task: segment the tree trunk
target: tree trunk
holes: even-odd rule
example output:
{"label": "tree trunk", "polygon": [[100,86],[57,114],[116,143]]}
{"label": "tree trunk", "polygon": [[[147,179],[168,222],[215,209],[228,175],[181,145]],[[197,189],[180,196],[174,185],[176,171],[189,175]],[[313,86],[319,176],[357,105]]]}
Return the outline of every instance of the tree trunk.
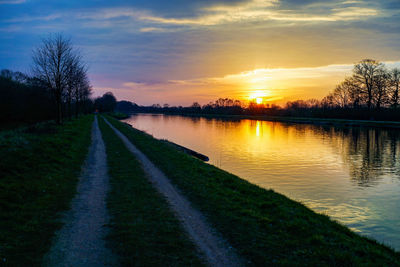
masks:
{"label": "tree trunk", "polygon": [[62,116],[62,104],[61,93],[58,89],[56,96],[57,108],[57,124],[62,124],[63,117]]}

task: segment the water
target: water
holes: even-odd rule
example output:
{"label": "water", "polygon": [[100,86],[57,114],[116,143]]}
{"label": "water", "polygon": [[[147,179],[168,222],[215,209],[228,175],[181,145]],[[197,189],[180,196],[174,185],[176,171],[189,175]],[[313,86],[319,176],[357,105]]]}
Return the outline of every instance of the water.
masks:
{"label": "water", "polygon": [[167,115],[137,114],[125,121],[137,128],[145,131],[157,138],[166,139],[206,155],[210,158],[210,163],[265,188],[270,188],[304,204],[317,212],[326,214],[357,232],[373,238],[400,251],[400,130],[393,130],[374,128],[340,127],[247,120],[210,119]]}

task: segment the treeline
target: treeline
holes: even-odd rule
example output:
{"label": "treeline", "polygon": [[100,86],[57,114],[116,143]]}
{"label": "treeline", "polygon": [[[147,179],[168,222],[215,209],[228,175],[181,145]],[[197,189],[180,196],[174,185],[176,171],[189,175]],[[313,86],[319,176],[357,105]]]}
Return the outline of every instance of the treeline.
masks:
{"label": "treeline", "polygon": [[92,89],[87,74],[87,69],[78,50],[74,49],[69,39],[64,38],[61,34],[57,34],[44,39],[41,46],[34,50],[33,55],[33,60],[32,75],[6,70],[0,71],[0,123],[5,124],[12,124],[27,123],[53,119],[60,123],[67,118],[76,117],[81,113],[91,112],[93,109],[93,102],[90,98]]}
{"label": "treeline", "polygon": [[191,113],[198,114],[196,113],[213,114],[242,114],[243,112],[244,104],[238,100],[234,100],[226,98],[224,99],[221,98],[216,101],[202,106],[199,103],[195,102],[189,107],[177,106],[172,106],[165,104],[162,106],[158,104],[154,104],[150,106],[140,106],[135,103],[128,101],[118,101],[116,106],[116,110],[120,112],[130,113],[131,112],[159,113]]}
{"label": "treeline", "polygon": [[397,68],[389,69],[382,63],[378,61],[370,59],[365,59],[354,65],[352,76],[345,78],[345,80],[335,87],[335,89],[320,101],[315,99],[311,99],[306,101],[300,100],[287,103],[284,109],[288,115],[295,116],[303,116],[329,118],[342,118],[372,120],[400,120],[399,98],[400,76],[400,70]]}
{"label": "treeline", "polygon": [[352,108],[348,107],[344,108],[336,106],[325,105],[322,101],[314,99],[289,102],[283,107],[275,105],[263,104],[258,104],[254,102],[247,103],[227,98],[223,99],[222,98],[202,106],[195,102],[189,107],[162,105],[156,104],[149,106],[140,106],[134,103],[127,101],[118,101],[116,105],[116,110],[125,113],[154,113],[177,114],[189,114],[242,115],[260,115],[273,116],[294,117],[327,118],[370,120],[389,120],[396,121],[400,120],[400,108],[383,107],[378,110],[365,107]]}
{"label": "treeline", "polygon": [[0,75],[0,122],[2,125],[17,124],[23,122],[33,122],[43,120],[48,120],[52,119],[55,108],[48,90],[36,79],[28,76],[20,72],[13,72],[9,70],[1,70]]}
{"label": "treeline", "polygon": [[341,83],[327,96],[321,100],[315,99],[290,101],[283,107],[272,104],[258,104],[254,102],[242,102],[238,100],[226,98],[221,98],[215,101],[202,106],[196,102],[187,107],[163,105],[155,104],[151,106],[138,106],[137,104],[127,101],[121,101],[117,103],[116,108],[118,111],[127,113],[132,112],[166,113],[181,114],[221,114],[244,115],[259,115],[280,116],[303,117],[330,118],[371,120],[400,120],[400,101],[399,97],[400,77],[400,70],[396,68],[392,69],[388,69],[384,64],[375,60],[365,59],[354,65],[352,76],[347,78]]}
{"label": "treeline", "polygon": [[[41,80],[36,77],[29,76],[20,72],[15,72],[5,69],[0,71],[0,123],[7,125],[17,125],[23,123],[30,123],[47,120],[57,120],[57,107],[54,94]],[[77,90],[77,97],[63,94],[62,101],[62,110],[63,118],[70,118],[73,116],[77,117],[81,113],[87,113],[93,111],[93,101],[89,98],[91,90]]]}
{"label": "treeline", "polygon": [[369,109],[374,109],[378,110],[384,107],[388,108],[390,107],[396,109],[399,105],[400,69],[397,68],[389,69],[382,63],[378,61],[370,59],[365,59],[354,66],[353,75],[347,78],[335,88],[333,92],[323,99],[322,98],[321,104],[329,107],[348,108],[352,108],[356,109],[361,107],[365,107]]}
{"label": "treeline", "polygon": [[264,114],[277,115],[284,109],[276,105],[262,104],[257,104],[253,102],[248,103],[238,100],[226,98],[220,98],[215,101],[201,106],[198,102],[194,102],[191,106],[186,107],[180,106],[171,106],[165,103],[162,107],[160,104],[154,104],[150,106],[140,106],[129,101],[118,101],[116,105],[116,111],[126,113],[136,112],[151,113],[160,113],[183,114],[213,114],[236,115],[260,115]]}

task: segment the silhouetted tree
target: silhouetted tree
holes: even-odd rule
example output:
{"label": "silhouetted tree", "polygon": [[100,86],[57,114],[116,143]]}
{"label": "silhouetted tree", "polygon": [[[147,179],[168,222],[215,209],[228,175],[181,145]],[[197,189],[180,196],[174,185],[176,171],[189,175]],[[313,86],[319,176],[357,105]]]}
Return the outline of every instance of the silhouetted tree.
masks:
{"label": "silhouetted tree", "polygon": [[396,68],[394,68],[390,73],[390,80],[389,84],[390,88],[390,104],[393,108],[397,108],[397,107],[399,104],[399,97],[400,77],[400,69]]}
{"label": "silhouetted tree", "polygon": [[73,48],[71,41],[60,34],[52,35],[42,41],[42,45],[35,50],[33,56],[33,72],[37,78],[43,81],[53,94],[57,108],[57,122],[62,124],[63,116],[63,98],[68,88],[71,90],[67,94],[67,101],[72,101],[72,93],[74,85],[77,81],[76,73],[83,70],[81,57],[78,51]]}
{"label": "silhouetted tree", "polygon": [[350,102],[350,91],[347,83],[345,82],[340,83],[342,84],[337,85],[333,92],[332,97],[332,104],[342,108],[344,108],[348,106]]}
{"label": "silhouetted tree", "polygon": [[373,106],[378,110],[384,107],[397,107],[399,102],[400,70],[396,69],[391,70],[387,70],[384,64],[378,62],[378,61],[368,59],[356,64],[354,68],[354,73],[352,77],[346,79],[335,88],[333,92],[323,99],[324,106],[346,108],[350,107],[357,108],[365,105],[370,110]]}
{"label": "silhouetted tree", "polygon": [[387,89],[389,82],[389,75],[387,71],[382,67],[378,69],[377,68],[376,74],[374,80],[374,95],[373,93],[375,107],[379,110],[383,104],[384,105],[388,100]]}
{"label": "silhouetted tree", "polygon": [[342,87],[347,91],[348,99],[348,106],[353,108],[357,108],[362,104],[363,98],[363,94],[360,85],[356,80],[354,77],[347,77],[341,84]]}
{"label": "silhouetted tree", "polygon": [[20,72],[15,72],[8,70],[2,70],[0,73],[0,124],[8,125],[9,124],[17,125],[21,123],[29,123],[43,120],[47,120],[51,118],[51,112],[54,108],[50,95],[46,87],[39,80],[30,77]]}
{"label": "silhouetted tree", "polygon": [[118,101],[116,105],[115,110],[120,112],[127,113],[133,112],[137,109],[138,105],[129,101],[123,100],[122,101]]}
{"label": "silhouetted tree", "polygon": [[358,63],[354,66],[353,75],[354,80],[358,83],[362,91],[367,97],[367,101],[366,102],[369,110],[372,106],[374,95],[374,90],[376,83],[377,75],[383,67],[383,64],[378,61],[371,59],[364,59]]}
{"label": "silhouetted tree", "polygon": [[101,97],[95,99],[95,108],[102,112],[112,112],[114,111],[117,104],[116,98],[115,97],[112,92],[107,92]]}

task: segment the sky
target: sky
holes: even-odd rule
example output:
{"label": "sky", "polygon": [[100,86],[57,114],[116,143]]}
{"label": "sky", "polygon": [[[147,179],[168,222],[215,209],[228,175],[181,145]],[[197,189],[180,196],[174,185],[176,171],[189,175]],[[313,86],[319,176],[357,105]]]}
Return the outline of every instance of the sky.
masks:
{"label": "sky", "polygon": [[388,67],[400,66],[400,0],[360,1],[345,0],[339,1],[317,0],[160,0],[113,1],[97,0],[90,1],[58,0],[0,0],[0,69],[4,68],[29,73],[32,63],[32,50],[41,45],[41,40],[54,33],[61,33],[70,38],[72,42],[81,52],[89,68],[89,75],[96,97],[110,90],[120,100],[124,99],[143,105],[157,104],[188,105],[196,101],[205,104],[220,97],[246,100],[255,96],[262,96],[264,102],[281,104],[297,99],[322,98],[346,77],[350,76],[354,63],[366,58],[372,58],[386,63]]}

